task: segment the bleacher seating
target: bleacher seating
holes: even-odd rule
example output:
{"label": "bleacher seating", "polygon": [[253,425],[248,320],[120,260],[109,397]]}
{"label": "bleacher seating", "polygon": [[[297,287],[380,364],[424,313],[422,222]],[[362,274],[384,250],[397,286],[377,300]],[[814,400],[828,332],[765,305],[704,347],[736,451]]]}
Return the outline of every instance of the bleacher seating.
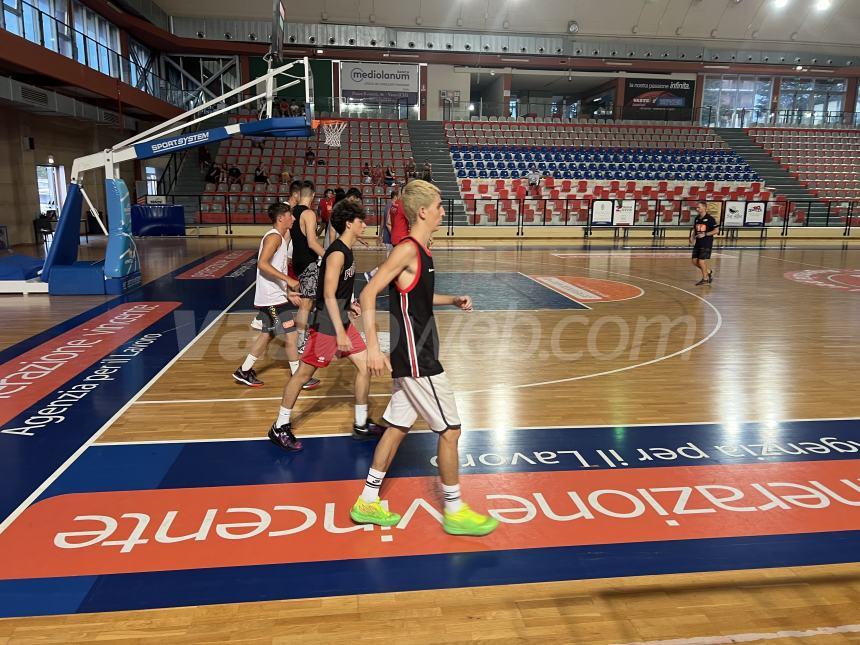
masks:
{"label": "bleacher seating", "polygon": [[729,148],[712,129],[692,126],[669,126],[661,127],[650,125],[583,124],[555,122],[476,121],[464,122],[453,121],[445,123],[446,135],[450,145],[494,145],[582,147],[614,147],[618,148],[637,147],[652,149],[678,148],[696,150],[721,150]]}
{"label": "bleacher seating", "polygon": [[770,201],[773,197],[772,192],[763,188],[761,182],[670,181],[592,180],[557,179],[551,176],[543,178],[537,190],[530,189],[526,179],[478,179],[466,178],[459,181],[465,209],[473,224],[516,221],[518,209],[522,207],[526,223],[544,220],[548,223],[583,223],[587,220],[590,201],[603,199],[624,200],[635,200],[635,223],[653,223],[657,215],[663,223],[686,223],[690,218],[695,201],[701,199],[712,201],[736,200],[745,201]]}
{"label": "bleacher seating", "polygon": [[[597,199],[636,199],[636,222],[653,222],[658,215],[665,222],[685,222],[692,209],[679,204],[699,199],[716,200],[770,200],[773,193],[764,189],[756,173],[711,130],[698,127],[668,126],[579,125],[575,124],[491,121],[446,123],[446,134],[466,211],[473,223],[516,220],[518,209],[523,208],[525,221],[582,222],[587,221],[589,201]],[[524,177],[533,165],[543,177],[537,190],[530,190]]]}
{"label": "bleacher seating", "polygon": [[853,130],[750,128],[747,134],[768,152],[812,192],[822,199],[835,200],[860,200],[860,132]]}
{"label": "bleacher seating", "polygon": [[[263,150],[252,146],[252,139],[247,137],[234,137],[221,143],[215,160],[217,164],[236,165],[243,173],[243,185],[207,184],[201,206],[201,217],[204,224],[224,222],[226,206],[229,202],[232,223],[267,223],[266,208],[276,198],[287,199],[289,186],[280,184],[282,170],[289,170],[294,178],[311,180],[316,184],[318,197],[327,188],[358,186],[366,196],[365,204],[368,208],[368,223],[373,225],[385,201],[386,188],[364,184],[360,169],[366,161],[373,167],[377,163],[392,166],[398,178],[403,178],[405,163],[412,154],[406,121],[375,119],[344,119],[348,124],[343,133],[340,148],[326,146],[321,129],[311,138],[266,138]],[[253,172],[259,162],[270,178],[270,185],[253,183]],[[312,166],[306,165],[305,156],[308,147],[313,148],[318,163]],[[251,120],[254,116],[232,116],[232,123],[238,119]]]}

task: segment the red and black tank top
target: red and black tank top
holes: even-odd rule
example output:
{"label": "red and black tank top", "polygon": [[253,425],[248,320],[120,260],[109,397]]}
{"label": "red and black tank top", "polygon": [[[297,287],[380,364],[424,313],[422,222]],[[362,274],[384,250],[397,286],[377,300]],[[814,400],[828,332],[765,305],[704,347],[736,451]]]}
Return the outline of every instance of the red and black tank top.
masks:
{"label": "red and black tank top", "polygon": [[435,282],[435,276],[432,256],[418,241],[411,237],[405,237],[402,243],[415,245],[418,257],[418,264],[416,274],[411,284],[405,288],[400,288],[395,280],[389,285],[389,298],[392,376],[396,378],[433,376],[442,372],[443,368],[439,360],[439,339],[433,311],[433,301]]}

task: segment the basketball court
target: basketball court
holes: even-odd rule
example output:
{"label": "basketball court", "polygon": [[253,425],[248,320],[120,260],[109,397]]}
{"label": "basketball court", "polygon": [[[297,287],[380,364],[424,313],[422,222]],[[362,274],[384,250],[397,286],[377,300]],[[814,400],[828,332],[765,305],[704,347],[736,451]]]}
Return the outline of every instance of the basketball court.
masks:
{"label": "basketball court", "polygon": [[[856,290],[831,288],[856,282],[856,248],[821,245],[796,249],[718,249],[715,284],[696,288],[685,248],[513,248],[495,243],[467,254],[442,242],[433,250],[441,290],[476,293],[475,312],[438,311],[443,363],[456,389],[465,430],[461,447],[464,495],[476,509],[492,511],[503,523],[488,539],[448,537],[439,526],[434,437],[418,426],[393,465],[382,496],[405,517],[390,530],[354,526],[347,511],[365,475],[374,445],[349,438],[352,368],[337,364],[322,372],[323,387],[300,397],[293,420],[306,450],[287,455],[265,439],[288,373],[279,343],[259,365],[264,388],[243,388],[229,377],[251,340],[247,295],[253,288],[253,250],[242,242],[188,241],[163,251],[142,249],[144,285],[135,295],[99,302],[70,298],[68,313],[45,312],[36,298],[6,303],[17,319],[1,356],[5,388],[30,370],[29,391],[3,407],[2,457],[9,484],[2,493],[4,561],[0,575],[1,636],[22,641],[33,630],[62,639],[170,637],[174,641],[240,640],[250,631],[318,642],[395,637],[427,642],[450,642],[489,635],[571,642],[628,643],[677,638],[690,643],[736,634],[835,628],[821,639],[850,640],[857,608],[856,548],[860,518],[860,430],[846,385],[857,368]],[[372,380],[370,413],[379,417],[391,386],[387,379]],[[358,251],[359,270],[376,265],[380,252]],[[826,271],[840,279],[814,283],[801,271]],[[173,272],[159,276],[164,252],[171,254]],[[363,626],[383,623],[389,636]]]}
{"label": "basketball court", "polygon": [[[395,117],[365,119],[365,90],[355,88],[378,73],[352,69],[335,83],[341,59],[328,66],[327,111],[318,104],[310,53],[357,43],[332,23],[327,41],[296,42],[285,3],[275,0],[268,55],[258,43],[260,70],[251,77],[248,54],[230,89],[72,163],[68,195],[40,276],[2,283],[0,313],[0,642],[586,643],[599,645],[709,645],[736,642],[847,643],[860,641],[860,410],[853,389],[860,369],[860,246],[850,236],[857,183],[843,209],[824,214],[771,193],[729,143],[700,127],[717,125],[694,115],[695,86],[705,76],[683,68],[681,81],[650,77],[628,90],[636,106],[683,107],[693,129],[579,130],[567,104],[547,119],[564,119],[577,139],[524,120],[511,150],[502,125],[512,114],[511,78],[486,81],[495,71],[464,87],[490,93],[509,102],[484,130],[483,99],[458,121],[460,90],[439,90],[441,118],[427,118],[427,62],[378,79],[415,83],[397,100]],[[131,196],[119,166],[242,137],[227,149],[232,164],[252,149],[244,137],[259,143],[257,158],[279,177],[300,143],[326,144],[330,165],[348,177],[354,158],[334,153],[344,135],[405,160],[416,134],[395,121],[439,121],[452,182],[451,214],[432,245],[436,293],[471,295],[475,310],[436,307],[442,361],[455,392],[463,429],[459,457],[464,500],[501,523],[484,538],[447,535],[441,525],[437,438],[421,419],[408,435],[382,485],[382,502],[403,516],[395,527],[353,524],[348,514],[371,466],[375,443],[352,438],[354,367],[347,360],[317,372],[321,387],[302,392],[291,415],[303,452],[286,452],[266,438],[291,372],[281,339],[255,364],[262,387],[239,385],[231,376],[250,351],[258,250],[257,195],[268,204],[284,195],[257,181],[198,196],[197,237],[148,238],[132,233]],[[716,239],[712,285],[690,263],[684,203],[733,203],[734,237]],[[605,101],[608,84],[623,96],[624,83],[612,67],[558,72],[571,92],[575,72],[586,105]],[[821,238],[768,240],[765,217],[786,237],[791,226],[844,220],[844,241],[827,229]],[[543,174],[528,184],[539,194],[543,180],[547,198],[536,216],[516,175],[533,158]],[[386,257],[369,227],[365,247],[355,247],[357,275],[379,265]],[[369,416],[381,419],[393,386],[390,378],[372,378]],[[95,215],[106,237],[82,241],[79,218],[86,208]],[[387,294],[379,295],[377,328],[382,349],[390,347]],[[579,26],[537,52],[575,57],[569,50]],[[85,189],[104,173],[104,222]],[[587,159],[558,159],[567,149],[607,144]],[[301,155],[295,176],[332,177]],[[380,164],[375,216],[394,182],[383,187]],[[412,31],[389,50],[416,48]],[[292,140],[264,155],[261,140]],[[573,174],[589,198],[573,198]],[[303,103],[287,116],[279,99]],[[224,213],[208,210],[222,191]],[[548,223],[565,230],[557,239],[546,233]],[[416,49],[434,49],[423,33]],[[498,43],[481,40],[479,48],[489,53]]]}

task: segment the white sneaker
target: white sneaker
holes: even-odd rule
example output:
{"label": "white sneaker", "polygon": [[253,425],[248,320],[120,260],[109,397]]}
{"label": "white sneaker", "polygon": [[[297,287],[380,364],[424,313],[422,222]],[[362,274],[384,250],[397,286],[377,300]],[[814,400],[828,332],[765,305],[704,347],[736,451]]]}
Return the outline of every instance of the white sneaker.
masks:
{"label": "white sneaker", "polygon": [[256,330],[261,331],[263,330],[263,326],[262,321],[259,317],[255,317],[250,323],[250,327]]}

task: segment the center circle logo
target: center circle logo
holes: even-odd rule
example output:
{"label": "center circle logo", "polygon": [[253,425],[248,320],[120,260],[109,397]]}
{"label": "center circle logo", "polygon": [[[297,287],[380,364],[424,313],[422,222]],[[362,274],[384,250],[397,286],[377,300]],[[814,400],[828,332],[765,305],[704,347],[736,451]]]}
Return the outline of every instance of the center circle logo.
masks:
{"label": "center circle logo", "polygon": [[816,270],[804,270],[784,273],[784,277],[790,280],[801,283],[832,289],[855,292],[860,292],[860,270],[854,269],[818,269]]}
{"label": "center circle logo", "polygon": [[356,68],[352,70],[351,76],[354,82],[358,83],[362,82],[364,77],[361,69]]}

